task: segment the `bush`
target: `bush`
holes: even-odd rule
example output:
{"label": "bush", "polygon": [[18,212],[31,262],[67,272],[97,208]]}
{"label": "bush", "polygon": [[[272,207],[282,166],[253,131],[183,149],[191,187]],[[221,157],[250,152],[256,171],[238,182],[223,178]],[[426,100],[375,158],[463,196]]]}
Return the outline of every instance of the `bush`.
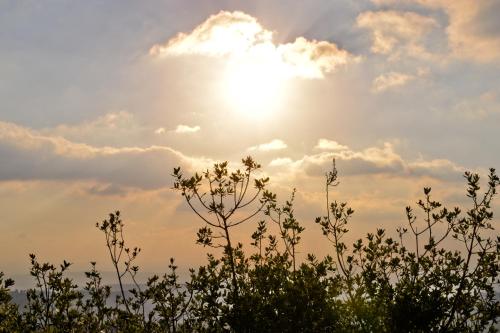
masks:
{"label": "bush", "polygon": [[[500,181],[494,170],[490,170],[486,191],[480,195],[479,175],[465,172],[471,207],[464,214],[460,208],[449,209],[431,198],[431,188],[424,188],[424,198],[417,203],[424,217],[419,221],[411,207],[406,208],[407,225],[397,229],[397,238],[388,237],[385,230],[379,229],[349,246],[344,241],[354,211],[344,202],[330,201],[329,188],[338,186],[336,164],[325,178],[327,211],[325,216],[316,218],[316,223],[332,245],[332,255],[321,259],[309,254],[304,262],[299,262],[296,255],[304,229],[294,215],[294,189],[290,199],[280,206],[275,195],[266,189],[269,179],[252,176],[261,167],[249,157],[243,160],[243,169],[229,172],[227,162],[216,164],[212,170],[186,178],[180,168],[173,169],[174,187],[203,223],[197,234],[197,243],[220,254],[207,254],[207,264],[191,270],[188,282],[181,283],[174,260],[170,260],[169,271],[162,276],[151,276],[143,286],[135,279],[140,268],[134,264],[140,253],[139,247],[129,248],[124,239],[124,225],[119,211],[95,226],[103,233],[120,290],[115,302],[109,302],[111,287],[104,285],[94,261],[86,275],[88,281],[82,290],[64,275],[71,264],[65,261],[58,267],[48,263],[39,263],[35,255],[30,255],[31,272],[37,286],[27,291],[28,303],[22,312],[11,302],[10,289],[14,282],[0,273],[0,332],[333,332],[495,332],[500,304],[494,293],[499,280],[500,237],[491,238],[493,215],[491,204]],[[257,223],[255,232],[251,235],[253,250],[245,252],[242,244],[233,240],[232,231],[243,223],[249,223],[256,217],[264,218]],[[462,245],[462,250],[447,250],[443,243],[452,241]],[[125,278],[132,282],[133,287],[126,291]],[[277,235],[270,233],[270,225],[278,229]]]}

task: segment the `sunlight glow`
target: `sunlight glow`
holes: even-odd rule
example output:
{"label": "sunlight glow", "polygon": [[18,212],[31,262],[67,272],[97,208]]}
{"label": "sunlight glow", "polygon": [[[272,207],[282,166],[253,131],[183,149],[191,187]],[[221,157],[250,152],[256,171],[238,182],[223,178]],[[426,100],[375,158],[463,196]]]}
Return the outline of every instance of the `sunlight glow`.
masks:
{"label": "sunlight glow", "polygon": [[249,117],[261,117],[272,114],[282,103],[286,97],[287,83],[292,76],[271,42],[258,45],[237,56],[233,56],[228,62],[225,71],[222,83],[221,92],[228,107]]}
{"label": "sunlight glow", "polygon": [[250,117],[262,117],[276,110],[283,100],[285,93],[286,78],[283,74],[279,72],[278,68],[269,63],[247,61],[229,64],[226,70],[221,91],[224,95],[224,99],[229,107]]}
{"label": "sunlight glow", "polygon": [[227,107],[238,111],[242,114],[259,118],[271,114],[283,105],[287,89],[287,84],[293,79],[324,79],[326,74],[334,71],[337,67],[361,61],[360,57],[355,56],[331,42],[323,40],[310,40],[300,36],[291,42],[281,43],[273,40],[273,32],[263,27],[256,18],[239,11],[232,12],[222,11],[211,16],[188,33],[180,33],[163,44],[156,44],[150,50],[151,55],[158,57],[195,55],[223,59],[226,67],[221,73],[221,79],[216,88]]}

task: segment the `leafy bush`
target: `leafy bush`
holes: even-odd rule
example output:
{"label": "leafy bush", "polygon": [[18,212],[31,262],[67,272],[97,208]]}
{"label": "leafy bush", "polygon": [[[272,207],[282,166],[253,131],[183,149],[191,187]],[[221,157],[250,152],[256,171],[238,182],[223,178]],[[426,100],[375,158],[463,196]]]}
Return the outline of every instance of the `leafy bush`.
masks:
{"label": "leafy bush", "polygon": [[[406,207],[407,226],[397,229],[397,238],[389,237],[385,230],[379,229],[350,245],[344,242],[353,212],[346,202],[330,201],[330,189],[339,185],[335,161],[325,180],[327,215],[316,218],[316,223],[332,245],[332,255],[318,260],[312,253],[301,263],[297,257],[303,228],[294,215],[295,189],[288,201],[279,206],[276,196],[267,190],[269,179],[253,177],[260,166],[249,157],[242,160],[243,168],[230,173],[227,162],[215,164],[213,169],[186,177],[180,168],[174,168],[174,187],[203,223],[197,234],[197,243],[214,250],[216,254],[207,253],[207,264],[190,271],[190,277],[184,284],[180,281],[174,259],[170,260],[169,271],[162,276],[152,275],[143,286],[136,280],[139,268],[135,263],[141,249],[126,246],[121,212],[110,213],[109,218],[95,225],[103,234],[110,259],[115,271],[120,294],[110,303],[111,287],[104,284],[94,261],[86,274],[87,282],[81,290],[65,273],[71,264],[65,261],[58,267],[48,263],[39,263],[35,255],[30,255],[32,276],[36,287],[27,291],[28,304],[21,312],[12,301],[9,291],[14,282],[0,273],[0,332],[333,332],[494,332],[500,310],[500,304],[494,293],[499,282],[500,237],[493,238],[493,215],[491,204],[500,181],[494,170],[490,170],[486,191],[481,194],[478,174],[466,172],[465,176],[471,207],[463,213],[459,207],[450,209],[431,198],[431,188],[424,188],[424,198],[416,203],[424,217],[419,221],[412,207]],[[259,218],[251,238],[253,249],[245,252],[243,245],[234,239],[232,231],[244,223],[250,223]],[[451,242],[461,246],[461,250],[449,250]],[[132,282],[133,287],[126,291],[125,278]],[[275,236],[270,232],[272,225],[279,231]]]}

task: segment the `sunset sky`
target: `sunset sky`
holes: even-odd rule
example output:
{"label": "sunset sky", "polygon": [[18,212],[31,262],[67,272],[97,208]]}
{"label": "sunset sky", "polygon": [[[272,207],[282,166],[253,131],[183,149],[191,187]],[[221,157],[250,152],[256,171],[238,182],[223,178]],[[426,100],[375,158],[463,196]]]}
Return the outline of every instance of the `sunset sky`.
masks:
{"label": "sunset sky", "polygon": [[[353,239],[382,226],[392,232],[405,221],[404,208],[420,198],[422,186],[433,186],[436,198],[451,206],[465,203],[463,172],[470,169],[484,175],[488,167],[500,167],[500,2],[496,0],[286,0],[197,1],[175,0],[153,1],[8,1],[0,1],[0,270],[18,275],[28,271],[28,253],[37,253],[42,261],[58,262],[65,258],[74,263],[73,271],[84,271],[92,259],[104,270],[108,269],[103,237],[93,225],[118,208],[123,214],[127,241],[144,249],[138,262],[146,272],[162,272],[173,255],[184,269],[204,262],[204,249],[195,245],[196,231],[202,225],[172,189],[172,170],[175,166],[202,171],[217,161],[227,160],[236,168],[241,158],[251,154],[262,166],[262,174],[271,177],[271,188],[282,202],[288,198],[292,189],[297,187],[296,212],[306,229],[301,252],[328,253],[328,246],[313,218],[324,214],[324,175],[335,157],[341,180],[332,197],[349,203],[356,210],[351,226]],[[251,223],[236,231],[237,239],[247,242],[255,225]]]}

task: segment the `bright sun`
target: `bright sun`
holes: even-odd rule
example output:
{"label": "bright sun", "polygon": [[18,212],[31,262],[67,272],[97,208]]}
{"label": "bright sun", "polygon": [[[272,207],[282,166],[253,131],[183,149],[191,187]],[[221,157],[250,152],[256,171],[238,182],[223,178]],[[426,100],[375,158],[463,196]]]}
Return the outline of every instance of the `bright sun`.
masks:
{"label": "bright sun", "polygon": [[286,88],[286,77],[280,70],[280,66],[275,63],[268,61],[260,61],[253,59],[243,60],[238,58],[238,61],[229,63],[226,70],[223,82],[222,91],[225,100],[229,107],[249,117],[254,117],[261,118],[274,112],[282,102]]}

